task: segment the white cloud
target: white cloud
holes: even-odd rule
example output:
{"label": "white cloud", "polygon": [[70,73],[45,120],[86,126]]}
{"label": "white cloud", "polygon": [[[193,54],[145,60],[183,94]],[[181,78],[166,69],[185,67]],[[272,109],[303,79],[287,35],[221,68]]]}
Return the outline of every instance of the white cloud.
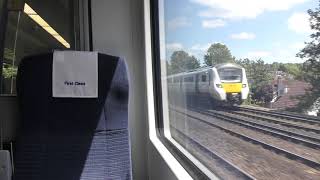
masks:
{"label": "white cloud", "polygon": [[305,2],[309,0],[240,0],[190,0],[190,1],[206,7],[207,9],[200,12],[199,15],[205,17],[216,17],[230,19],[252,18],[256,18],[259,15],[267,11],[284,11],[289,9],[296,5],[297,5]]}
{"label": "white cloud", "polygon": [[205,63],[203,61],[204,56],[206,53],[209,47],[213,44],[218,43],[223,44],[225,43],[219,42],[210,42],[212,43],[195,44],[191,46],[191,47],[187,49],[187,52],[191,55],[195,56],[196,58],[200,60],[201,63]]}
{"label": "white cloud", "polygon": [[226,22],[224,20],[220,19],[215,19],[213,20],[203,20],[202,23],[202,27],[205,28],[215,28],[222,27],[226,25]]}
{"label": "white cloud", "polygon": [[248,58],[253,58],[255,59],[264,58],[272,55],[272,53],[267,51],[251,51],[253,52],[249,52],[247,55]]}
{"label": "white cloud", "polygon": [[[298,52],[293,45],[291,46],[287,46],[286,48],[278,49],[274,49],[271,51],[255,51],[249,52],[241,56],[236,58],[248,58],[253,60],[262,59],[264,62],[269,63],[277,62],[286,63],[300,63],[304,62],[304,60],[298,57],[296,57],[297,52]],[[295,44],[298,45],[298,44],[299,43]]]}
{"label": "white cloud", "polygon": [[306,45],[304,42],[294,42],[296,43],[292,43],[290,46],[291,49],[293,50],[297,50],[298,51],[304,48]]}
{"label": "white cloud", "polygon": [[180,43],[169,43],[167,44],[166,45],[166,49],[169,51],[173,51],[182,50],[184,48],[182,44]]}
{"label": "white cloud", "polygon": [[297,33],[311,33],[312,31],[310,27],[309,20],[309,15],[306,13],[294,13],[288,20],[288,26],[289,30],[291,30]]}
{"label": "white cloud", "polygon": [[[243,55],[240,55],[232,54],[235,55],[237,59],[242,58],[248,58],[254,60],[260,59],[260,58],[266,62],[267,63],[277,62],[290,63],[300,63],[304,62],[304,60],[295,56],[305,45],[303,42],[294,42],[290,44],[284,45],[284,44],[280,42],[276,42],[275,41],[276,45],[281,45],[281,47],[275,48],[269,51],[270,50],[262,50],[264,49],[259,50],[246,52],[245,51]],[[170,43],[166,44],[166,57],[170,57],[174,51],[183,50],[191,55],[195,56],[196,58],[200,60],[201,63],[204,63],[203,58],[211,44],[218,43],[225,44],[220,42],[204,43],[203,44],[199,43],[195,44],[190,47],[186,47],[182,44],[177,42],[172,42],[174,43]]]}
{"label": "white cloud", "polygon": [[182,50],[186,52],[190,55],[192,55],[196,57],[197,59],[202,60],[205,53],[209,47],[210,47],[211,43],[203,44],[195,44],[190,47],[185,47],[183,44],[175,42],[174,43],[170,43],[166,44],[166,57],[171,57],[172,53],[175,51]]}
{"label": "white cloud", "polygon": [[179,17],[172,19],[169,21],[168,22],[168,28],[172,30],[174,30],[178,28],[191,26],[192,24],[188,18],[184,17]]}
{"label": "white cloud", "polygon": [[300,63],[304,62],[304,60],[298,57],[296,57],[296,55],[298,51],[292,49],[287,50],[283,50],[284,49],[280,50],[275,50],[277,51],[273,52],[273,56],[269,57],[267,60],[273,61],[271,62],[277,61],[275,62],[290,63]]}
{"label": "white cloud", "polygon": [[225,45],[224,43],[220,42],[210,42],[212,43],[199,44],[195,44],[192,46],[191,46],[190,50],[193,51],[199,51],[203,52],[203,53],[207,51],[209,47],[213,44],[219,43]]}
{"label": "white cloud", "polygon": [[205,51],[209,48],[211,44],[209,43],[205,44],[196,44],[191,47],[190,50],[197,51]]}
{"label": "white cloud", "polygon": [[256,35],[252,33],[242,32],[237,34],[233,34],[230,36],[232,39],[245,40],[250,40],[255,39]]}
{"label": "white cloud", "polygon": [[194,56],[202,62],[204,56],[208,48],[210,47],[211,43],[206,43],[208,44],[196,44],[192,45],[190,49],[188,51],[189,54]]}
{"label": "white cloud", "polygon": [[271,47],[276,48],[280,48],[282,45],[282,43],[278,41],[274,41],[276,42],[271,43]]}

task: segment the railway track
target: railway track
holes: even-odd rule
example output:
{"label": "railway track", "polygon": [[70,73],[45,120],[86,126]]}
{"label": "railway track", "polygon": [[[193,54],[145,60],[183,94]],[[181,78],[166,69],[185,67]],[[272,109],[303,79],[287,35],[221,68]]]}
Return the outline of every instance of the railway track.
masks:
{"label": "railway track", "polygon": [[218,154],[209,149],[196,140],[187,135],[174,126],[169,126],[172,128],[178,133],[186,140],[187,144],[194,144],[200,148],[203,152],[207,154],[211,157],[215,159],[223,166],[223,165],[229,169],[232,170],[233,173],[237,174],[237,178],[241,178],[251,180],[255,180],[255,178],[253,177],[244,170],[243,170],[235,165],[231,162],[224,158]]}
{"label": "railway track", "polygon": [[286,127],[293,128],[310,132],[318,134],[320,134],[320,129],[315,128],[311,127],[307,127],[301,124],[297,124],[287,121],[290,121],[290,119],[285,119],[285,121],[282,119],[276,118],[276,116],[275,116],[272,118],[261,116],[259,115],[261,114],[250,114],[246,112],[248,111],[227,111],[230,113],[242,116],[253,118],[259,120],[260,120],[271,123],[278,124],[279,124]]}
{"label": "railway track", "polygon": [[257,114],[269,116],[277,118],[285,119],[287,120],[299,122],[306,123],[313,125],[319,125],[320,127],[320,118],[318,117],[309,116],[305,115],[301,115],[293,113],[276,112],[272,111],[272,112],[261,110],[253,108],[249,108],[239,106],[235,108],[242,111],[245,111],[255,113]]}
{"label": "railway track", "polygon": [[[250,110],[248,111],[238,111],[234,110],[234,111],[231,110],[227,112],[234,114],[244,116],[271,123],[278,124],[279,124],[286,127],[298,129],[306,131],[311,132],[318,134],[320,134],[320,129],[315,128],[311,127],[307,127],[302,125],[303,124],[297,124],[290,122],[291,120],[292,119],[286,118],[285,121],[282,119],[278,119],[282,117],[277,117],[277,115],[271,115],[273,113],[270,113],[267,115],[264,114],[264,112],[255,113]],[[249,114],[245,112],[250,112],[255,114]],[[259,115],[265,115],[263,116],[257,116]],[[265,117],[265,116],[269,116],[269,117]],[[299,122],[303,122],[305,121],[301,121]],[[272,116],[272,119],[271,117]]]}
{"label": "railway track", "polygon": [[305,145],[305,146],[317,149],[320,149],[320,139],[313,137],[288,131],[279,129],[274,127],[261,124],[251,121],[239,118],[239,117],[232,116],[221,113],[217,111],[203,111],[195,110],[196,112],[221,119],[222,119],[231,123],[234,123],[247,128],[262,132],[263,133],[278,137],[285,140],[289,140],[293,142]]}
{"label": "railway track", "polygon": [[[304,134],[282,129],[279,128],[271,125],[262,124],[253,120],[259,119],[259,117],[254,116],[248,117],[244,116],[238,117],[240,116],[232,116],[235,114],[233,113],[229,115],[229,116],[237,120],[237,121],[245,123],[266,129],[277,133],[281,133],[281,134],[290,136],[293,138],[301,139],[306,141],[320,145],[320,138],[315,137]],[[212,116],[216,114],[225,114],[218,111],[212,110],[208,111],[199,111],[197,112],[205,113]],[[231,112],[226,112],[229,113]],[[302,141],[301,143],[303,143]]]}
{"label": "railway track", "polygon": [[[214,127],[223,131],[233,136],[239,137],[240,138],[246,141],[250,142],[254,144],[257,144],[267,149],[279,154],[284,155],[288,158],[293,160],[297,160],[308,166],[312,168],[319,169],[320,169],[320,163],[305,157],[299,155],[288,151],[286,150],[258,140],[254,138],[248,136],[241,133],[235,132],[226,128],[209,121],[201,119],[195,116],[173,109],[173,111],[174,111],[190,118],[204,123],[210,126]],[[228,122],[235,122],[234,120],[227,116],[221,117],[223,116],[218,116],[220,117],[215,117],[224,120],[229,119],[227,120],[231,120]]]}
{"label": "railway track", "polygon": [[[233,116],[235,115],[239,115],[237,119],[240,121],[251,124],[252,125],[271,130],[287,135],[295,137],[304,139],[315,143],[320,144],[320,134],[318,133],[320,129],[311,128],[285,122],[274,119],[264,118],[259,115],[249,114],[244,113],[246,112],[237,111],[234,109],[229,110],[231,111],[226,111],[226,109],[216,110],[205,110],[194,107],[189,107],[189,109],[204,112],[210,113],[215,112],[213,113],[226,112],[232,114],[234,114],[229,116],[232,117],[236,118],[237,116]],[[260,122],[256,120],[260,120],[261,122]],[[312,133],[307,133],[307,132],[311,132]],[[263,122],[267,122],[265,123],[261,123]]]}

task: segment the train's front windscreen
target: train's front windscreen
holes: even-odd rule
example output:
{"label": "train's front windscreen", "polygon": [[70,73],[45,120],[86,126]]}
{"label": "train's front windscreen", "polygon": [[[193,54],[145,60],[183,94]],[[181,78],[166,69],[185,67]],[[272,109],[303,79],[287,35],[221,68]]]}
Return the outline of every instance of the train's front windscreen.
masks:
{"label": "train's front windscreen", "polygon": [[242,71],[241,69],[231,68],[222,68],[224,69],[219,69],[218,72],[220,79],[223,82],[241,82],[242,80]]}

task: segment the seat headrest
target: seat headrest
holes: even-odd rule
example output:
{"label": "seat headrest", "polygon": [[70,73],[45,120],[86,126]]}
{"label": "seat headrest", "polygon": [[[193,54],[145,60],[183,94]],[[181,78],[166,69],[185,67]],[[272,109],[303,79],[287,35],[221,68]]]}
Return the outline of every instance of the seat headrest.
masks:
{"label": "seat headrest", "polygon": [[22,126],[22,133],[26,132],[30,134],[45,133],[91,133],[97,130],[103,130],[127,128],[128,95],[129,89],[126,64],[122,58],[98,53],[98,98],[56,98],[52,97],[52,75],[53,53],[48,53],[34,56],[29,56],[23,59],[19,65],[17,79],[17,93],[21,110]]}

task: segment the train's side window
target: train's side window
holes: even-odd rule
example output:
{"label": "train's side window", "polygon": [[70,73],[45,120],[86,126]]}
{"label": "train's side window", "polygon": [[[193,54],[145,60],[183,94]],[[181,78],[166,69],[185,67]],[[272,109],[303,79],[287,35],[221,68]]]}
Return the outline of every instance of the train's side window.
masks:
{"label": "train's side window", "polygon": [[184,78],[184,82],[194,82],[194,77],[192,76],[188,77],[186,77]]}
{"label": "train's side window", "polygon": [[202,82],[206,82],[207,80],[207,75],[203,75],[201,76]]}
{"label": "train's side window", "polygon": [[174,83],[179,83],[180,81],[179,77],[174,77]]}
{"label": "train's side window", "polygon": [[5,95],[10,94],[12,95],[16,93],[15,80],[18,66],[21,59],[22,58],[29,55],[47,52],[54,50],[62,50],[67,49],[74,50],[79,49],[79,35],[78,8],[78,1],[74,0],[39,1],[35,0],[17,1],[15,3],[11,0],[8,1],[9,4],[5,10],[6,14],[5,25],[1,31],[5,31],[4,47],[0,46],[3,50],[3,60],[0,61],[2,69],[0,94]]}

